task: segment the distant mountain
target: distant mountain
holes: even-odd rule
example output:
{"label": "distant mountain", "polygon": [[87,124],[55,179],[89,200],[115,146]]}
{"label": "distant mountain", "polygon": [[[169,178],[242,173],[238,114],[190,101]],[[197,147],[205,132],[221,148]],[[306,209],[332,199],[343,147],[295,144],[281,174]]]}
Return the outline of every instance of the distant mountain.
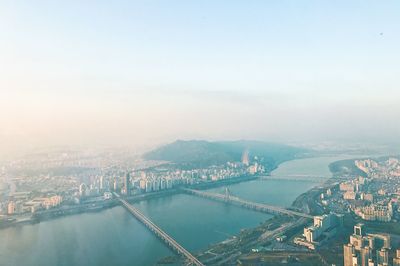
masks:
{"label": "distant mountain", "polygon": [[148,160],[157,160],[168,161],[172,163],[190,165],[194,167],[204,167],[212,165],[219,165],[228,162],[241,161],[243,153],[247,150],[252,160],[256,155],[264,166],[268,168],[272,168],[276,166],[280,163],[294,158],[307,150],[286,145],[257,141],[247,141],[243,140],[237,141],[226,141],[212,142],[201,140],[192,140],[188,141],[178,140],[174,142],[161,147],[147,153],[143,157]]}

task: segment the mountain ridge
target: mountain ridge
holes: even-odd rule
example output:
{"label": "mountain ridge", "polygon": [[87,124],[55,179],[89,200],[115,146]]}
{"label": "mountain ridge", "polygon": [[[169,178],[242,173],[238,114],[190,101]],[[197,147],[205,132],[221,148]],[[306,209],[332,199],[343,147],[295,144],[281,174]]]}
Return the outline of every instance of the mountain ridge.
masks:
{"label": "mountain ridge", "polygon": [[177,140],[148,152],[143,155],[143,159],[166,161],[176,164],[180,164],[191,165],[200,167],[204,167],[223,164],[227,162],[241,161],[242,153],[247,150],[251,158],[257,156],[262,164],[269,168],[275,167],[281,162],[293,159],[307,151],[305,149],[277,143],[252,140],[218,141],[196,140]]}

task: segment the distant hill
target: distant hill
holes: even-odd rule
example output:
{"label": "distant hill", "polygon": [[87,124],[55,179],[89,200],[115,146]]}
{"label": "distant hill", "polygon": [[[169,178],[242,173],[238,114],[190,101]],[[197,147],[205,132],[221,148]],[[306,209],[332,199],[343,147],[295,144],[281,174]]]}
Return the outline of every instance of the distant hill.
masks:
{"label": "distant hill", "polygon": [[257,141],[247,141],[243,140],[237,141],[226,141],[212,142],[201,140],[192,140],[188,141],[178,140],[174,142],[166,145],[144,154],[144,159],[151,160],[157,160],[168,161],[177,164],[183,164],[190,165],[194,167],[204,167],[212,165],[219,165],[228,162],[241,161],[242,154],[246,150],[248,150],[250,158],[258,157],[267,168],[272,168],[276,166],[280,163],[294,158],[302,153],[306,152],[307,150],[286,145]]}

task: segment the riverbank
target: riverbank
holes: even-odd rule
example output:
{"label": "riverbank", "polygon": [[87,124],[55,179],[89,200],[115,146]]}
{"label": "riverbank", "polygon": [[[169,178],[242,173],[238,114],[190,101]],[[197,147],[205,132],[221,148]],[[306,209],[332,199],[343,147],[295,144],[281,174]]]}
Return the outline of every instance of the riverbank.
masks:
{"label": "riverbank", "polygon": [[[267,261],[273,263],[273,265],[283,265],[288,263],[293,260],[300,264],[313,265],[340,265],[343,260],[343,244],[348,240],[348,236],[355,222],[349,215],[345,215],[345,229],[341,232],[327,244],[316,251],[305,250],[301,252],[290,250],[291,244],[286,245],[287,250],[265,250],[259,253],[255,253],[250,251],[242,255],[238,258],[242,264],[246,265],[251,264],[255,264]],[[328,189],[337,185],[340,181],[348,179],[351,176],[360,175],[359,169],[354,166],[354,159],[344,159],[335,161],[329,164],[329,169],[331,176],[322,183],[317,186],[298,196],[291,206],[301,209],[313,215],[320,215],[328,212],[318,202],[320,195]],[[301,234],[302,226],[293,235]]]}
{"label": "riverbank", "polygon": [[[310,263],[314,265],[321,265],[323,258],[319,253],[311,253],[305,248],[290,244],[290,240],[296,235],[300,233],[306,225],[310,223],[310,220],[293,219],[287,216],[277,215],[257,227],[243,230],[237,235],[214,245],[202,252],[198,254],[199,258],[211,265],[228,265],[237,263],[238,258],[243,263],[263,263],[266,258],[287,256],[286,257],[294,256],[304,263]],[[291,175],[292,179],[285,176],[282,180],[288,180],[297,182],[308,181],[315,181],[315,186],[298,196],[287,209],[295,209],[313,215],[320,215],[324,213],[324,209],[316,201],[320,194],[334,183],[337,182],[337,175],[332,171],[331,164],[325,165],[330,173],[330,177],[325,178],[319,177],[312,180],[308,179],[306,175],[299,177],[301,175]],[[278,242],[275,238],[284,235],[286,240],[285,243]],[[279,177],[273,176],[270,178],[261,178],[267,180],[281,180]]]}
{"label": "riverbank", "polygon": [[[31,215],[28,214],[24,215],[8,216],[4,219],[0,220],[0,230],[4,228],[16,226],[20,226],[29,224],[33,224],[52,219],[60,218],[71,215],[75,215],[88,212],[99,212],[119,205],[119,203],[114,199],[107,200],[91,201],[87,203],[83,202],[83,204],[62,206],[61,207],[37,212]],[[250,181],[260,177],[257,175],[247,175],[238,177],[209,182],[200,183],[189,186],[189,188],[196,189],[206,189]],[[179,187],[172,189],[135,195],[126,197],[128,201],[133,203],[147,200],[155,198],[159,198],[182,193]]]}
{"label": "riverbank", "polygon": [[[252,228],[242,229],[239,234],[211,246],[206,250],[195,254],[201,261],[208,265],[234,265],[238,258],[245,254],[252,254],[262,252],[269,252],[275,253],[277,250],[304,254],[305,261],[309,259],[306,253],[309,251],[302,247],[293,246],[277,241],[276,238],[284,236],[284,239],[292,239],[298,232],[302,230],[306,224],[310,223],[310,219],[293,217],[285,215],[275,215],[256,227]],[[308,214],[312,208],[308,207],[309,201],[311,201],[310,197],[314,197],[318,191],[312,188],[311,190],[299,196],[288,209],[294,209],[301,210]],[[165,264],[168,260],[161,260],[160,264]],[[245,262],[250,262],[246,258]]]}
{"label": "riverbank", "polygon": [[[0,237],[6,241],[0,247],[0,254],[2,261],[8,265],[38,265],[49,266],[58,264],[60,257],[66,265],[129,265],[133,262],[138,265],[154,265],[162,258],[176,255],[140,223],[121,207],[117,207],[109,208],[96,213],[72,215],[39,223],[32,225],[0,230]],[[267,247],[275,250],[281,248],[285,243],[278,243],[273,236],[286,227],[290,221],[274,220],[268,215],[237,207],[206,200],[181,193],[171,195],[159,196],[152,195],[152,199],[133,202],[134,206],[193,254],[204,250],[211,244],[229,240],[243,232],[242,239],[250,241],[260,233],[274,244]],[[220,188],[211,188],[207,190],[216,193],[224,193],[223,187],[227,186],[233,195],[250,201],[285,207],[289,207],[297,197],[317,184],[308,182],[284,180],[272,180],[257,178],[256,179],[241,183],[221,186]],[[324,175],[320,168],[327,168],[327,158],[316,158],[311,160],[308,159],[285,163],[270,175],[277,177],[285,176],[290,177],[298,173],[303,174],[310,169],[310,176]],[[243,242],[236,242],[240,253],[252,252],[252,248],[260,248],[260,253],[264,251],[262,246],[252,245],[240,249]],[[250,231],[265,223],[265,232]],[[223,258],[220,262],[228,262],[230,257],[241,256],[235,253]],[[30,254],[32,247],[36,248],[34,254]],[[284,232],[292,232],[296,228]]]}

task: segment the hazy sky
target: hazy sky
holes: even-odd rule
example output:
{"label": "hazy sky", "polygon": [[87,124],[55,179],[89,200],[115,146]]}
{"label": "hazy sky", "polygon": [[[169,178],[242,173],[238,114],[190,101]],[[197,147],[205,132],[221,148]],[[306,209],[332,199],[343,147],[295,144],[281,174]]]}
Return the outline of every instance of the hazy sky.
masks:
{"label": "hazy sky", "polygon": [[131,145],[167,142],[178,138],[233,139],[245,138],[280,141],[325,140],[396,140],[400,135],[400,1],[215,1],[23,1],[0,1],[0,144],[4,148],[49,145]]}

